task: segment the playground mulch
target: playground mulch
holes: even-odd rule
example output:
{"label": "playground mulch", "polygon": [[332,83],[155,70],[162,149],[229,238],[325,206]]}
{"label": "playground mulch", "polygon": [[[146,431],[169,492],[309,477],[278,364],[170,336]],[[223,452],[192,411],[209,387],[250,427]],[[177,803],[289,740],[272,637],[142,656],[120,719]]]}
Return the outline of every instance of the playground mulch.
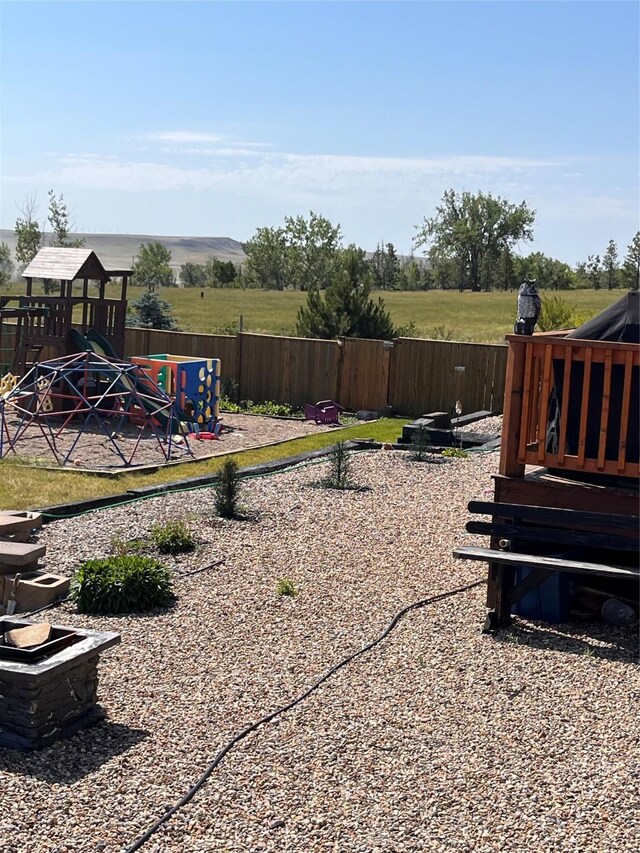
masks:
{"label": "playground mulch", "polygon": [[[164,496],[47,525],[38,538],[47,544],[47,569],[68,574],[84,559],[109,554],[113,539],[145,538],[154,523],[180,518],[188,524],[200,541],[196,552],[167,560],[174,573],[178,602],[168,610],[141,617],[80,617],[68,603],[44,615],[55,623],[120,631],[123,643],[101,657],[99,694],[109,720],[34,755],[0,751],[0,850],[7,853],[121,853],[187,792],[234,733],[303,692],[328,668],[379,635],[402,606],[485,577],[484,567],[451,558],[455,545],[479,541],[464,532],[467,501],[490,494],[499,457],[494,452],[421,464],[403,453],[382,450],[355,456],[353,478],[363,491],[328,491],[316,485],[327,473],[326,461],[245,482],[242,499],[252,516],[241,522],[215,518],[211,489]],[[640,694],[636,632],[598,624],[540,626],[522,620],[495,637],[482,636],[485,592],[482,586],[409,613],[385,641],[337,673],[303,703],[247,737],[230,752],[197,795],[142,847],[143,853],[280,853],[336,853],[555,851],[562,853],[635,853],[640,830],[638,779],[637,702]],[[291,599],[275,594],[278,578],[292,580],[298,593]]]}
{"label": "playground mulch", "polygon": [[[272,444],[334,429],[330,426],[317,425],[313,422],[300,419],[278,418],[241,414],[222,413],[223,430],[218,440],[189,440],[189,454],[183,442],[173,442],[169,462],[183,461],[193,458],[200,459]],[[76,470],[116,470],[125,467],[108,435],[95,424],[82,431],[75,424],[69,424],[55,439],[58,455],[63,459],[72,451],[64,467]],[[150,430],[145,429],[140,437],[140,426],[125,424],[114,437],[121,449],[125,459],[129,460],[135,449],[132,466],[162,465],[167,463],[162,445]],[[55,465],[56,460],[44,431],[34,425],[27,428],[16,447],[16,458],[32,464]]]}

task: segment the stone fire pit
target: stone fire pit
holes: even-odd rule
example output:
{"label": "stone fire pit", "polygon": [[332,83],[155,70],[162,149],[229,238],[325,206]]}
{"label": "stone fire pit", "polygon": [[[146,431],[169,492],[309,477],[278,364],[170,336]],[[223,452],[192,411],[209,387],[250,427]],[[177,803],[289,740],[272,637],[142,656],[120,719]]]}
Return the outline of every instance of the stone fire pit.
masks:
{"label": "stone fire pit", "polygon": [[[120,642],[120,635],[114,632],[103,632],[53,625],[50,639],[39,647],[19,650],[0,643],[0,746],[22,750],[38,749],[69,736],[104,717],[104,713],[97,703],[97,666],[99,654]],[[13,616],[0,617],[0,639],[8,630],[38,624],[32,621]]]}

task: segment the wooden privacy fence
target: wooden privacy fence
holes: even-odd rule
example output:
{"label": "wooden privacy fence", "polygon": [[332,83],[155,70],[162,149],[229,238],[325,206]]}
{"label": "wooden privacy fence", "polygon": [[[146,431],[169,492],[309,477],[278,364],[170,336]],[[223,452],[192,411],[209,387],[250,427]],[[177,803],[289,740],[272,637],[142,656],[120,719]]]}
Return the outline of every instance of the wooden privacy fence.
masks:
{"label": "wooden privacy fence", "polygon": [[502,411],[505,381],[507,348],[503,345],[477,344],[402,338],[396,341],[392,353],[389,393],[389,403],[396,412],[413,416],[432,411],[451,411],[459,399],[464,413],[480,410]]}
{"label": "wooden privacy fence", "polygon": [[[331,341],[252,334],[222,335],[196,334],[127,327],[125,331],[125,356],[167,353],[186,356],[221,359],[223,377],[237,382],[240,399],[267,400],[301,406],[308,403],[331,398],[353,412],[359,409],[378,410],[389,405],[399,414],[415,416],[432,411],[451,411],[459,399],[466,413],[482,409],[502,412],[506,369],[507,347],[501,344],[477,344],[402,338],[392,342],[351,338]],[[2,348],[13,346],[12,326],[4,324]],[[52,357],[44,350],[40,358]]]}
{"label": "wooden privacy fence", "polygon": [[240,399],[269,400],[298,406],[330,398],[352,411],[362,409],[377,410],[389,405],[398,413],[414,417],[430,411],[451,411],[459,399],[466,413],[482,409],[502,412],[507,352],[506,346],[403,338],[392,342],[351,338],[333,341],[242,333],[235,336],[209,335],[126,328],[125,356],[166,352],[182,355],[221,358],[223,375],[237,382]]}

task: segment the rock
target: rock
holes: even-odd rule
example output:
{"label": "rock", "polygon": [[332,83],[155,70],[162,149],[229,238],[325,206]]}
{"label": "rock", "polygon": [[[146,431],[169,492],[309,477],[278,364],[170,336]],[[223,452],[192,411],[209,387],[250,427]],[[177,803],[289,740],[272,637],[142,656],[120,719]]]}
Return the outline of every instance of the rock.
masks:
{"label": "rock", "polygon": [[52,627],[50,623],[43,623],[15,629],[5,632],[4,637],[5,643],[16,648],[31,648],[40,645],[48,640],[50,636]]}

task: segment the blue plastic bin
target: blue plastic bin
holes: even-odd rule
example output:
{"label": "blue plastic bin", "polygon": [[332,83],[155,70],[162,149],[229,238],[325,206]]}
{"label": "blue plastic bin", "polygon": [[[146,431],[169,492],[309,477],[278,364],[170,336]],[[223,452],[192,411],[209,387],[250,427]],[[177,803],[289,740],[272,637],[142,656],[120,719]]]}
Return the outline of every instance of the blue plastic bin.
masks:
{"label": "blue plastic bin", "polygon": [[[552,623],[560,623],[567,620],[569,608],[570,578],[564,573],[555,571],[552,575],[514,604],[512,611],[516,614],[524,618]],[[516,585],[526,578],[533,570],[529,567],[517,567],[516,572],[515,583]]]}

